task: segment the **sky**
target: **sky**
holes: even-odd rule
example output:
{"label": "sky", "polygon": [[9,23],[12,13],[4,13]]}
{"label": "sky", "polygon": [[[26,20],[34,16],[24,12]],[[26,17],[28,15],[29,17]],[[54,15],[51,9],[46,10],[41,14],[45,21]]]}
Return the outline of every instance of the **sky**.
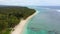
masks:
{"label": "sky", "polygon": [[21,6],[19,5],[24,6],[60,6],[60,0],[0,0],[0,5],[18,5]]}

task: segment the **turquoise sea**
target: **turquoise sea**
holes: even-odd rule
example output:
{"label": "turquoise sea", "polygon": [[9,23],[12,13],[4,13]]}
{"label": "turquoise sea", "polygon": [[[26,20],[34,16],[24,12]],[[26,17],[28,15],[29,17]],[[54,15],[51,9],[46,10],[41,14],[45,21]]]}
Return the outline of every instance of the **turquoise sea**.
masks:
{"label": "turquoise sea", "polygon": [[48,8],[44,7],[46,8],[42,7],[28,7],[31,8],[36,9],[39,13],[30,19],[24,29],[23,34],[60,34],[60,12],[56,10],[60,10],[58,9]]}

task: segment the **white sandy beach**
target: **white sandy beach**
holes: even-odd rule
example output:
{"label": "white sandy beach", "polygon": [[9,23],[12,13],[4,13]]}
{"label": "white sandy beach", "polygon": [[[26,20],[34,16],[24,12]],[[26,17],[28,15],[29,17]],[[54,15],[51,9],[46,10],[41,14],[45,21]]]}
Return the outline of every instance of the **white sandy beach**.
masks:
{"label": "white sandy beach", "polygon": [[32,15],[30,16],[25,20],[22,19],[18,25],[14,27],[14,31],[11,31],[11,34],[22,34],[22,32],[28,20],[30,19],[38,13],[38,11],[37,11]]}

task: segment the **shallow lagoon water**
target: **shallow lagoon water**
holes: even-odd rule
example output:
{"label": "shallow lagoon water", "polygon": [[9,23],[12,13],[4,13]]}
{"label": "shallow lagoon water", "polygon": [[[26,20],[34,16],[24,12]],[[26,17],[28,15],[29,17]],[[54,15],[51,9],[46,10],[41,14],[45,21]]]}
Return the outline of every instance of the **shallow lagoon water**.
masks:
{"label": "shallow lagoon water", "polygon": [[42,8],[42,9],[38,7],[33,9],[37,9],[39,12],[36,16],[32,17],[33,18],[29,20],[28,23],[25,28],[23,32],[23,34],[60,34],[60,12],[57,11],[53,9],[46,9]]}

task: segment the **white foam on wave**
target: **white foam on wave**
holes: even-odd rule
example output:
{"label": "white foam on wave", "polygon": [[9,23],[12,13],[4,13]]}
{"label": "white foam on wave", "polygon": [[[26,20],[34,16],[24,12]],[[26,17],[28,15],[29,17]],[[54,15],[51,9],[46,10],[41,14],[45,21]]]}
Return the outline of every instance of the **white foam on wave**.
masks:
{"label": "white foam on wave", "polygon": [[60,10],[57,10],[57,12],[60,12]]}

